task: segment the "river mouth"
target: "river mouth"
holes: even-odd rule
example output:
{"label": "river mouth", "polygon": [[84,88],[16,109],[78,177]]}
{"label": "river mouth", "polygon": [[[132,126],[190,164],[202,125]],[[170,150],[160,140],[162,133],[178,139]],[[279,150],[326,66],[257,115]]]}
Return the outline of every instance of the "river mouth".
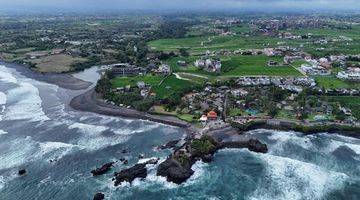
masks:
{"label": "river mouth", "polygon": [[[162,178],[156,176],[155,166],[148,168],[149,174],[145,180],[135,180],[132,185],[124,184],[115,188],[112,181],[112,173],[96,178],[92,177],[90,171],[110,161],[125,158],[129,160],[129,166],[117,164],[112,172],[120,170],[139,162],[138,155],[144,153],[147,158],[158,157],[164,160],[170,151],[156,151],[154,147],[185,136],[185,130],[178,128],[141,120],[127,119],[76,111],[67,105],[71,99],[89,88],[78,90],[66,89],[26,77],[15,69],[0,64],[0,152],[0,192],[5,199],[91,199],[96,192],[102,192],[110,199],[167,199],[171,198],[198,199],[346,199],[349,195],[354,199],[360,199],[360,140],[337,135],[321,134],[305,136],[299,133],[264,130],[257,130],[246,133],[269,144],[270,153],[264,155],[250,152],[246,150],[222,150],[215,155],[214,163],[206,164],[199,162],[193,166],[195,173],[187,182],[179,186],[167,182]],[[94,85],[95,75],[92,70],[74,76]],[[17,175],[18,169],[27,169],[27,174],[21,177]],[[123,154],[123,148],[129,148],[131,153]]]}

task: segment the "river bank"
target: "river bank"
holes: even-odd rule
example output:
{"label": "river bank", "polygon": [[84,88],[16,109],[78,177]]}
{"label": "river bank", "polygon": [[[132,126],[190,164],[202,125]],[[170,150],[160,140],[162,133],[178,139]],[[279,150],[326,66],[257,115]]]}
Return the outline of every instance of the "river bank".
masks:
{"label": "river bank", "polygon": [[14,69],[20,73],[22,75],[26,77],[51,84],[53,84],[66,89],[75,90],[84,90],[88,88],[92,85],[92,83],[76,78],[71,74],[59,73],[44,73],[36,72],[32,70],[28,67],[24,65],[14,64],[16,63],[10,63],[0,60],[0,65],[5,65],[10,68]]}

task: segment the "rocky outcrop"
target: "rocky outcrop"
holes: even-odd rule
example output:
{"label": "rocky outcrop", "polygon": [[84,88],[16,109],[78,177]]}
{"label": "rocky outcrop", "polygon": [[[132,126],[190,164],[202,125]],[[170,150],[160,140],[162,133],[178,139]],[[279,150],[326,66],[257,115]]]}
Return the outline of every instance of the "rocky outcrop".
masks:
{"label": "rocky outcrop", "polygon": [[239,141],[223,142],[219,144],[219,149],[226,148],[247,148],[251,151],[261,153],[267,153],[268,151],[267,145],[260,142],[259,140],[255,139],[251,139],[247,141]]}
{"label": "rocky outcrop", "polygon": [[22,169],[18,171],[18,174],[21,176],[26,174],[26,170],[24,169]]}
{"label": "rocky outcrop", "polygon": [[115,176],[115,181],[114,185],[117,186],[121,184],[121,183],[125,181],[131,183],[132,183],[133,180],[137,178],[146,178],[147,174],[147,172],[146,165],[149,164],[157,164],[157,163],[159,159],[152,159],[144,163],[138,164],[130,168],[122,170],[119,172],[114,174]]}
{"label": "rocky outcrop", "polygon": [[108,172],[109,170],[110,172],[110,170],[114,164],[114,162],[109,162],[111,163],[107,163],[105,164],[101,167],[91,171],[91,172],[93,175],[94,176],[102,175]]}
{"label": "rocky outcrop", "polygon": [[105,195],[102,193],[96,193],[94,196],[93,200],[104,200],[105,199]]}
{"label": "rocky outcrop", "polygon": [[267,145],[260,142],[259,140],[255,139],[250,139],[248,142],[248,149],[251,151],[261,153],[267,153],[268,151]]}
{"label": "rocky outcrop", "polygon": [[173,149],[177,147],[177,144],[181,141],[179,140],[172,140],[174,141],[170,141],[164,145],[163,145],[158,148],[162,150],[167,149]]}
{"label": "rocky outcrop", "polygon": [[191,168],[191,167],[193,163],[190,163],[190,160],[186,163],[183,164],[176,160],[172,157],[169,157],[162,163],[158,166],[157,172],[157,176],[162,176],[167,178],[167,181],[177,183],[175,184],[180,184],[184,182],[189,178],[191,177],[194,172]]}
{"label": "rocky outcrop", "polygon": [[265,153],[268,151],[266,144],[261,143],[260,141],[255,139],[251,139],[247,141],[223,142],[219,142],[215,141],[212,137],[208,136],[204,136],[200,139],[196,139],[186,142],[182,147],[178,149],[163,162],[159,166],[157,170],[157,175],[160,176],[166,177],[167,181],[175,183],[180,184],[186,181],[194,172],[191,168],[194,163],[198,160],[202,160],[204,162],[210,162],[213,160],[213,156],[219,149],[226,148],[247,148],[251,151]]}

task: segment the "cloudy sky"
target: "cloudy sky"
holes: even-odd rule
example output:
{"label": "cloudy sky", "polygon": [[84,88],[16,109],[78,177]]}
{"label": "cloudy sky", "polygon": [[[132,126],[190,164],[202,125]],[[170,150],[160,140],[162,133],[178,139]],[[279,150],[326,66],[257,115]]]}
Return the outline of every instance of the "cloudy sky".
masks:
{"label": "cloudy sky", "polygon": [[0,7],[16,9],[17,8],[40,8],[75,9],[145,9],[174,10],[179,9],[183,10],[188,9],[205,9],[203,10],[230,9],[257,10],[283,10],[281,11],[303,10],[360,10],[360,0],[0,0]]}

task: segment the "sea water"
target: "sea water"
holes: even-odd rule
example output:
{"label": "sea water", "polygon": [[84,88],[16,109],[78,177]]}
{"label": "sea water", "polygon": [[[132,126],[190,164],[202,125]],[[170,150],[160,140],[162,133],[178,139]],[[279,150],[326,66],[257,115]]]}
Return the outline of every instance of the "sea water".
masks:
{"label": "sea water", "polygon": [[[0,199],[8,200],[51,199],[91,199],[96,192],[103,192],[107,199],[282,199],[360,199],[360,140],[333,134],[324,133],[315,135],[305,136],[299,133],[264,130],[251,131],[247,133],[269,145],[269,153],[265,154],[254,153],[244,149],[225,149],[216,153],[213,162],[206,164],[198,161],[193,167],[194,174],[186,183],[179,185],[167,182],[165,178],[156,176],[156,166],[148,166],[148,177],[143,180],[137,179],[131,184],[125,183],[115,188],[111,180],[115,172],[139,162],[138,155],[144,153],[147,158],[158,157],[163,161],[171,151],[157,151],[155,147],[168,141],[185,137],[185,132],[178,128],[140,120],[126,119],[76,111],[69,108],[68,103],[75,92],[52,85],[27,78],[16,71],[4,65],[0,66]],[[116,164],[112,172],[98,177],[92,177],[90,171],[105,163],[125,158],[129,160],[129,165]],[[18,169],[27,169],[27,174],[21,177],[17,175]],[[127,154],[121,153],[123,148],[128,148],[131,152]],[[82,73],[80,77],[87,77]]]}

